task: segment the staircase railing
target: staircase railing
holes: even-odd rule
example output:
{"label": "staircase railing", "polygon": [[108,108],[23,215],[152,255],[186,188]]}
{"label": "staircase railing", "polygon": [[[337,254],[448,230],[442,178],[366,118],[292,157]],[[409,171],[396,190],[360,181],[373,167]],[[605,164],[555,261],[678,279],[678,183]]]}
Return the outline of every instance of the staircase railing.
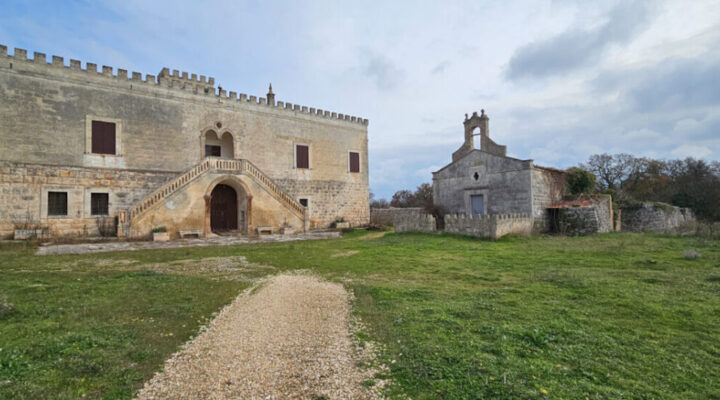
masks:
{"label": "staircase railing", "polygon": [[154,192],[147,196],[136,205],[129,210],[128,221],[141,214],[206,172],[212,170],[225,170],[237,173],[243,173],[251,177],[274,197],[299,214],[304,216],[304,207],[296,200],[291,196],[284,192],[275,182],[249,161],[244,159],[228,159],[206,158],[195,166],[183,173]]}

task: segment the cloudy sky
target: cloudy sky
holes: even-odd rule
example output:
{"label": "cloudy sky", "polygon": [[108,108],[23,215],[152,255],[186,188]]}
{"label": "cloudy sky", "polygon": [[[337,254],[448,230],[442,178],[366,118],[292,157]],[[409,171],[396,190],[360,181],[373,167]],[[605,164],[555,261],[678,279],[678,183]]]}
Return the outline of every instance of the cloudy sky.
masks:
{"label": "cloudy sky", "polygon": [[625,152],[651,157],[720,159],[720,0],[655,1],[411,1],[295,1],[149,1],[145,0],[41,2],[5,0],[0,18],[0,44],[148,73],[157,73],[163,67],[212,76],[227,90],[264,96],[270,81],[280,100],[369,118],[370,174],[371,190],[379,197],[389,198],[395,191],[432,181],[431,172],[445,165],[463,140],[463,114],[485,109],[490,118],[490,134],[496,142],[507,145],[509,156],[535,160],[538,164],[565,168],[583,161],[591,154]]}

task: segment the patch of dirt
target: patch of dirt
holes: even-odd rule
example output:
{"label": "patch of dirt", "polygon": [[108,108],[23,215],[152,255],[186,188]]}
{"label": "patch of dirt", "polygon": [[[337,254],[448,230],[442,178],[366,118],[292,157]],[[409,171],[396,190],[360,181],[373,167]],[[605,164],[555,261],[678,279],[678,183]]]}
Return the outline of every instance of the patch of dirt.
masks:
{"label": "patch of dirt", "polygon": [[156,374],[139,392],[137,399],[379,399],[377,392],[382,386],[382,380],[370,389],[368,382],[379,382],[373,378],[376,369],[360,368],[359,365],[372,365],[369,352],[373,346],[363,346],[366,352],[361,354],[351,339],[350,296],[341,284],[322,281],[309,275],[279,275],[270,279],[256,291],[249,290],[240,295],[234,302],[223,309],[204,331],[166,362],[162,372]]}
{"label": "patch of dirt", "polygon": [[[168,263],[142,263],[136,260],[120,259],[99,259],[75,261],[59,265],[57,269],[42,270],[48,272],[75,272],[79,270],[89,270],[100,268],[104,271],[151,271],[160,274],[172,274],[208,277],[214,280],[230,280],[254,282],[276,272],[276,268],[268,265],[251,263],[243,256],[236,256],[232,257],[221,257],[198,259],[188,259],[172,261]],[[8,272],[32,272],[28,270],[10,270]],[[39,270],[32,270],[33,273]]]}
{"label": "patch of dirt", "polygon": [[359,251],[355,250],[351,250],[346,252],[341,253],[337,253],[333,254],[330,256],[331,258],[348,257],[359,253]]}
{"label": "patch of dirt", "polygon": [[389,232],[382,231],[384,232],[377,232],[368,234],[360,237],[359,240],[364,240],[381,238],[387,234]]}

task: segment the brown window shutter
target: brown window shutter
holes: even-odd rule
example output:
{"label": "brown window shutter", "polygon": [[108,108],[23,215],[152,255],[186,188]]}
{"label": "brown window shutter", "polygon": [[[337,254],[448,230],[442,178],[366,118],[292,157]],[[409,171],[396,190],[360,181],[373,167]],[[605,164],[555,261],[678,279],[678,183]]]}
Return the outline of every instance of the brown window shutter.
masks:
{"label": "brown window shutter", "polygon": [[360,171],[360,164],[359,153],[355,152],[350,152],[349,154],[350,170],[351,173],[359,173]]}
{"label": "brown window shutter", "polygon": [[296,161],[297,159],[296,166],[298,168],[305,168],[305,169],[309,168],[309,146],[303,145],[296,145]]}
{"label": "brown window shutter", "polygon": [[116,124],[114,123],[99,121],[92,121],[92,153],[101,154],[116,154]]}

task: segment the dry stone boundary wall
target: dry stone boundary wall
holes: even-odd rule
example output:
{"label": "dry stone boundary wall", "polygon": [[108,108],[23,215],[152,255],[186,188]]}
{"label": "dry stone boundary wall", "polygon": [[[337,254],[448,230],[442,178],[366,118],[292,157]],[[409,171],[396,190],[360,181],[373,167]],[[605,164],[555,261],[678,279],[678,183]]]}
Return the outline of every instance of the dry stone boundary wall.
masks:
{"label": "dry stone boundary wall", "polygon": [[644,203],[639,207],[624,207],[621,214],[623,230],[630,232],[676,233],[694,228],[696,223],[696,219],[692,211],[688,208],[684,208],[663,204],[649,203]]}

